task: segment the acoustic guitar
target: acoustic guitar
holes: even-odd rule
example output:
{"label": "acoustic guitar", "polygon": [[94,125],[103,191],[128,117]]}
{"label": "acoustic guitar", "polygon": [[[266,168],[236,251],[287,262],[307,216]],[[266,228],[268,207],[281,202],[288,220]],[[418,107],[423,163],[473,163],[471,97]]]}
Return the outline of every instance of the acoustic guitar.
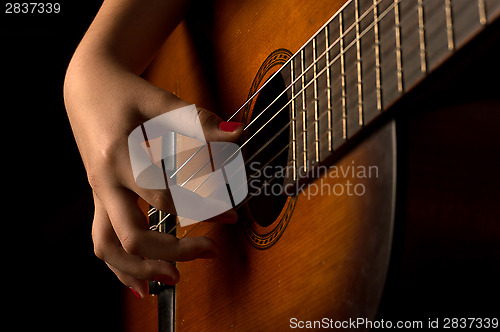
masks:
{"label": "acoustic guitar", "polygon": [[[497,80],[500,0],[398,0],[236,1],[196,1],[185,20],[173,32],[143,76],[151,82],[189,102],[217,112],[222,118],[245,123],[244,137],[238,142],[245,160],[249,195],[237,206],[238,224],[200,223],[180,228],[175,217],[146,206],[152,229],[164,232],[175,232],[177,236],[209,236],[221,247],[217,259],[177,263],[182,279],[175,287],[151,282],[150,289],[155,295],[139,301],[130,294],[125,295],[124,327],[129,331],[279,331],[296,328],[353,327],[365,329],[379,327],[382,319],[396,326],[396,320],[413,319],[427,327],[428,319],[447,313],[448,318],[479,317],[498,323],[499,267],[500,218],[495,206],[499,203],[500,168],[497,125],[500,119]],[[185,181],[193,171],[179,172],[179,181]]]}

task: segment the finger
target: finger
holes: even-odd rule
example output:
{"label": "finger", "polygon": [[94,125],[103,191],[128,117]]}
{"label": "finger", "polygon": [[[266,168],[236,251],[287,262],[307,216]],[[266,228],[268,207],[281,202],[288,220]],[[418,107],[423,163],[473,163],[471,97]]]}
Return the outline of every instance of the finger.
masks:
{"label": "finger", "polygon": [[126,274],[122,272],[118,269],[108,263],[106,263],[108,267],[117,277],[125,286],[129,287],[137,298],[141,299],[145,297],[145,295],[149,293],[149,286],[147,281],[136,278]]}
{"label": "finger", "polygon": [[[169,120],[162,124],[169,128],[169,131],[173,131],[190,137],[194,137],[203,141],[202,134],[200,138],[199,128],[196,124],[196,111],[193,118],[191,105],[178,98],[171,93],[151,85],[148,93],[144,93],[145,97],[138,102],[139,110],[146,118],[151,119],[160,116]],[[238,122],[225,122],[217,115],[203,108],[197,107],[198,116],[206,141],[234,141],[239,138],[243,131],[243,124]],[[166,113],[175,112],[175,117],[170,118]],[[153,124],[149,120],[148,124]]]}
{"label": "finger", "polygon": [[[179,170],[172,174],[173,170],[169,172],[164,169],[163,159],[160,166],[149,161],[150,165],[145,168],[138,167],[134,172],[133,168],[134,160],[131,156],[132,163],[123,162],[118,164],[118,174],[120,178],[119,182],[136,193],[154,207],[160,210],[197,221],[202,221],[222,213],[232,208],[230,200],[227,196],[227,188],[220,172],[214,177],[210,170],[211,160],[207,150],[197,155],[195,163],[206,164],[200,168],[195,166],[193,173],[184,183],[177,183],[175,176]],[[194,190],[183,188],[186,183],[190,186],[202,177],[208,177]],[[190,165],[181,172],[181,177],[190,172],[194,166]],[[217,155],[219,161],[228,159],[230,153],[226,151],[226,155]],[[206,195],[211,189],[211,194],[206,198],[201,197],[198,192]],[[191,153],[185,158],[190,161]],[[193,156],[200,151],[193,152]],[[152,152],[150,156],[156,154]],[[202,187],[196,192],[194,191]]]}
{"label": "finger", "polygon": [[120,270],[105,260],[111,260],[112,263],[116,265],[123,265],[117,262],[117,254],[124,249],[122,249],[120,243],[113,230],[106,212],[96,196],[94,194],[95,214],[92,229],[92,235],[94,246],[94,251],[96,256],[103,260],[107,265],[115,274],[122,283],[130,288],[137,297],[143,298],[148,292],[148,284],[146,280],[142,280],[138,278],[120,271]]}
{"label": "finger", "polygon": [[242,123],[231,121],[233,122],[227,122],[223,121],[220,117],[213,113],[207,110],[202,108],[198,108],[198,115],[207,141],[211,141],[234,142],[239,138],[243,132],[244,125]]}
{"label": "finger", "polygon": [[[193,191],[176,184],[169,180],[168,189],[147,189],[140,186],[134,181],[132,177],[127,177],[124,182],[125,186],[134,192],[151,205],[161,211],[197,221],[219,221],[225,223],[235,223],[238,217],[231,204],[229,197],[219,193],[222,188],[224,193],[228,193],[225,185],[220,185],[208,184],[212,191],[208,197],[204,197]],[[165,175],[160,180],[164,181]]]}
{"label": "finger", "polygon": [[214,241],[208,238],[202,237],[195,237],[185,238],[181,240],[172,235],[149,230],[147,219],[137,205],[137,196],[127,188],[109,188],[108,192],[99,197],[101,201],[104,205],[110,219],[113,228],[124,250],[128,253],[137,256],[166,261],[185,261],[199,258],[214,257],[217,253],[217,247]]}
{"label": "finger", "polygon": [[97,256],[105,261],[108,265],[114,267],[112,269],[121,281],[126,285],[133,288],[143,294],[141,290],[147,289],[147,285],[144,280],[154,280],[169,284],[174,284],[178,282],[179,278],[179,273],[173,264],[164,261],[143,259],[142,257],[128,254],[121,245],[111,225],[106,212],[96,197],[96,210],[92,232],[95,251]]}

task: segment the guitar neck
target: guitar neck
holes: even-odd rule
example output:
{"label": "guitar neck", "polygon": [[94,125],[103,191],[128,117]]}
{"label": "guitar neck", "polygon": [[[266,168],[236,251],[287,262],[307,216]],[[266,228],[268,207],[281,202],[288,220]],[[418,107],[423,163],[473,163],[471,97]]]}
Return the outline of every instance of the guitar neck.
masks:
{"label": "guitar neck", "polygon": [[316,166],[322,163],[408,91],[498,16],[500,9],[500,1],[496,0],[350,0],[280,69],[286,85],[291,119],[289,159],[286,180],[287,184],[295,184],[304,177]]}

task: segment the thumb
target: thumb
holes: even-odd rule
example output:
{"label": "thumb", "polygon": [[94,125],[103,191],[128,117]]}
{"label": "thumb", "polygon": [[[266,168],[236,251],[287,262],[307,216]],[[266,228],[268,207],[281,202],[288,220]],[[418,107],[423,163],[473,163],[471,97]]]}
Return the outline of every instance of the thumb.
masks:
{"label": "thumb", "polygon": [[[192,105],[180,99],[167,91],[155,87],[154,92],[149,94],[150,98],[144,98],[140,104],[139,108],[145,117],[150,120],[143,123],[150,139],[160,136],[166,131],[173,131],[187,136],[196,138],[202,141],[219,141],[234,142],[242,135],[244,126],[243,123],[235,122],[225,122],[217,115],[203,108]],[[203,132],[201,134],[200,125]]]}
{"label": "thumb", "polygon": [[198,115],[205,137],[206,141],[215,141],[234,142],[240,137],[243,132],[244,124],[239,122],[229,122],[223,121],[220,117],[213,113],[205,109],[198,107]]}

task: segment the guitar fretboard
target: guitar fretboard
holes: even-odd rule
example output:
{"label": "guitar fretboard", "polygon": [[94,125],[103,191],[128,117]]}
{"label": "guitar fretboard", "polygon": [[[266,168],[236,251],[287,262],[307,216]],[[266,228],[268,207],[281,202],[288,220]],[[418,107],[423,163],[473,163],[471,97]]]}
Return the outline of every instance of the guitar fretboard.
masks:
{"label": "guitar fretboard", "polygon": [[366,126],[456,50],[498,16],[500,9],[500,0],[353,0],[348,2],[280,69],[287,87],[291,122],[290,127],[290,143],[289,156],[287,182],[295,182],[328,157]]}

